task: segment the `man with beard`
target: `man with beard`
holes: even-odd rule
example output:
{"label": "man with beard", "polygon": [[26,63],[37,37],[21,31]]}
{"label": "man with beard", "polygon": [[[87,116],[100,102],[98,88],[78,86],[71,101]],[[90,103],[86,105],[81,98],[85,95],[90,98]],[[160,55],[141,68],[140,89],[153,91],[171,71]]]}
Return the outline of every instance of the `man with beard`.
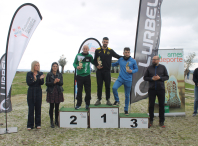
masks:
{"label": "man with beard", "polygon": [[105,82],[106,96],[106,100],[107,100],[106,104],[108,105],[112,105],[112,104],[109,99],[110,99],[110,91],[111,77],[111,73],[110,71],[111,67],[111,63],[112,57],[119,59],[120,57],[122,57],[115,53],[113,49],[107,47],[109,42],[109,39],[106,37],[104,37],[102,43],[103,44],[102,48],[99,48],[95,50],[95,52],[94,63],[97,68],[96,74],[97,80],[97,95],[98,99],[95,104],[95,105],[99,105],[101,104],[100,100],[102,99],[102,93],[103,81]]}
{"label": "man with beard", "polygon": [[164,121],[165,121],[164,112],[165,93],[165,91],[164,81],[165,81],[169,79],[169,77],[165,66],[161,64],[159,64],[159,56],[154,56],[152,60],[152,65],[150,65],[147,69],[145,73],[144,78],[145,81],[149,81],[149,88],[148,92],[149,100],[149,110],[150,122],[150,126],[154,125],[153,124],[154,112],[154,108],[156,96],[158,97],[159,107],[159,125],[163,128],[165,128]]}
{"label": "man with beard", "polygon": [[129,98],[131,90],[132,82],[132,75],[138,71],[137,63],[136,63],[135,59],[133,59],[130,55],[130,49],[129,47],[125,47],[123,53],[124,57],[121,57],[117,62],[113,63],[112,64],[113,67],[116,66],[120,65],[120,72],[118,78],[115,82],[112,89],[113,89],[113,92],[115,101],[113,105],[114,106],[119,105],[120,103],[118,93],[117,91],[120,86],[124,85],[125,95],[125,104],[124,111],[125,115],[129,115],[128,112],[128,107],[130,99]]}

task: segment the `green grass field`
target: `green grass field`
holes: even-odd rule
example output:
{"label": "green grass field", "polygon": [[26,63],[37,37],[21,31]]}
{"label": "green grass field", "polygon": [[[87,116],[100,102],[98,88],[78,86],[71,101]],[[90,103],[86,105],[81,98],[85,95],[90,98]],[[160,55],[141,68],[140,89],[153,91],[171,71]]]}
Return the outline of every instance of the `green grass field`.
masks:
{"label": "green grass field", "polygon": [[[19,72],[21,73],[17,73],[13,81],[12,87],[12,91],[11,95],[14,96],[12,95],[23,94],[27,94],[27,91],[28,87],[26,81],[26,74],[28,73],[24,72]],[[64,83],[63,85],[64,93],[74,93],[74,74],[69,74],[65,73],[64,75],[63,73],[63,83]],[[97,91],[97,84],[96,79],[95,77],[91,77],[91,89],[92,93],[96,93]],[[118,90],[118,92],[124,92],[124,88],[122,85]],[[44,91],[46,90],[46,85],[42,85],[43,92]],[[116,74],[115,76],[112,72],[112,76],[114,77],[118,76],[116,72]],[[112,81],[111,84],[111,90],[112,88],[114,83]],[[103,91],[105,91],[105,85],[103,85]],[[48,73],[44,73],[45,75]]]}
{"label": "green grass field", "polygon": [[[12,91],[11,95],[23,94],[27,94],[27,91],[28,87],[26,83],[26,72],[19,72],[21,73],[17,73],[13,81],[12,87]],[[74,74],[65,74],[67,73],[63,74],[63,85],[64,93],[74,93]],[[97,84],[96,79],[95,77],[91,77],[91,89],[92,93],[96,93],[97,91]],[[186,83],[185,82],[185,87],[188,88],[194,89],[194,85],[193,85]],[[118,77],[119,73],[111,73],[111,77],[116,78]],[[124,86],[121,86],[118,90],[118,92],[124,92]],[[46,90],[46,86],[44,85],[42,85],[42,89],[45,90]],[[112,89],[114,82],[111,82],[111,89]],[[105,91],[105,85],[103,85],[103,91]],[[48,73],[44,73],[45,75]],[[94,74],[93,72],[92,74]],[[189,92],[191,92],[190,90]]]}
{"label": "green grass field", "polygon": [[[14,79],[12,86],[12,105],[13,111],[7,114],[8,116],[8,127],[18,127],[18,133],[14,133],[10,134],[0,135],[0,145],[5,146],[22,145],[41,146],[46,145],[53,146],[55,145],[60,146],[71,145],[82,146],[97,145],[101,146],[106,145],[114,146],[115,145],[123,146],[137,145],[141,146],[148,145],[146,146],[157,145],[172,145],[176,146],[197,145],[198,129],[198,116],[192,117],[194,97],[190,95],[186,96],[185,103],[186,116],[182,117],[167,117],[165,122],[166,128],[162,128],[158,126],[158,117],[155,117],[154,122],[154,127],[147,129],[136,129],[106,128],[94,129],[88,128],[84,129],[80,128],[61,128],[57,127],[53,128],[50,128],[49,110],[49,105],[46,101],[46,91],[45,93],[46,86],[44,85],[42,86],[43,90],[43,95],[41,117],[42,128],[39,130],[34,129],[28,132],[26,128],[28,111],[27,100],[27,87],[25,77],[26,79],[26,73],[17,73]],[[60,108],[63,106],[69,108],[73,108],[74,104],[73,99],[73,74],[63,74],[64,82],[64,97],[65,101],[60,104]],[[148,109],[148,99],[145,99],[138,102],[131,104],[131,113],[147,113]],[[97,91],[96,78],[92,76],[92,92],[91,96],[92,96],[91,104],[94,104],[97,98]],[[123,86],[119,91],[120,103],[119,110],[122,114],[124,110],[124,104],[125,98]],[[0,116],[0,123],[4,124],[1,128],[5,128],[5,114],[1,113]],[[105,104],[105,94],[103,89],[103,95],[102,104]],[[185,84],[186,88],[195,88],[188,84]],[[114,102],[112,91],[110,101]],[[117,78],[118,74],[112,74],[112,78],[113,77]],[[85,105],[83,101],[82,107],[83,109]],[[111,85],[113,85],[113,81]]]}
{"label": "green grass field", "polygon": [[185,84],[185,88],[187,88],[194,89],[194,85],[193,85],[186,83]]}

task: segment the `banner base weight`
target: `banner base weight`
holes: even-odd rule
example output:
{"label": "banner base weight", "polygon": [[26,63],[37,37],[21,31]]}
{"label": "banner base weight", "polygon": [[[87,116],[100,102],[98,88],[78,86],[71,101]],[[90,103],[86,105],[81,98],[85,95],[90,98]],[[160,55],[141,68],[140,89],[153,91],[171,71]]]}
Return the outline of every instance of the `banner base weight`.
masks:
{"label": "banner base weight", "polygon": [[1,128],[0,131],[0,135],[4,134],[17,133],[18,132],[17,127],[11,127],[7,128],[7,130],[6,132],[6,128]]}

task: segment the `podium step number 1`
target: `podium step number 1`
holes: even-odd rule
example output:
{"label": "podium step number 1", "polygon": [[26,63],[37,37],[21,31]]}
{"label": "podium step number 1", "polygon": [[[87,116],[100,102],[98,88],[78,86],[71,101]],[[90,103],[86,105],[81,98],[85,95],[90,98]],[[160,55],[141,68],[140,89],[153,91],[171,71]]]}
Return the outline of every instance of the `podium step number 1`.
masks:
{"label": "podium step number 1", "polygon": [[118,106],[114,107],[115,106],[101,105],[98,106],[90,105],[89,109],[90,115],[90,128],[118,128],[119,122],[119,108]]}

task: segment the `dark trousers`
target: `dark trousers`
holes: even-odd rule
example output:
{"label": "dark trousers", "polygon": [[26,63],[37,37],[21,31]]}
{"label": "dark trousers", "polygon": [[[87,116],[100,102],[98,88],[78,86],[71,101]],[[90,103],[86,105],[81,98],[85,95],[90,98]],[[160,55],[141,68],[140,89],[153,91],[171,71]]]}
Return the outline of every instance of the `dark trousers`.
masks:
{"label": "dark trousers", "polygon": [[160,122],[164,122],[165,120],[164,113],[165,109],[164,111],[165,96],[165,90],[150,90],[148,91],[149,99],[149,111],[150,121],[153,121],[154,115],[154,109],[156,96],[158,97],[159,109],[159,116]]}
{"label": "dark trousers", "polygon": [[77,105],[80,106],[81,106],[82,102],[82,98],[83,84],[84,86],[85,92],[86,96],[85,94],[85,99],[86,105],[90,105],[91,95],[91,82],[90,75],[84,77],[76,75],[78,76],[76,77],[77,83],[77,89],[78,87],[77,94]]}
{"label": "dark trousers", "polygon": [[110,97],[110,91],[111,79],[111,75],[110,71],[98,70],[96,71],[97,83],[97,95],[99,100],[101,100],[102,96],[103,80],[105,83],[105,89],[106,95],[106,99],[107,101]]}
{"label": "dark trousers", "polygon": [[55,106],[55,119],[58,120],[59,110],[59,104],[61,103],[50,103],[50,107],[49,111],[50,119],[53,120],[53,116],[54,104]]}
{"label": "dark trousers", "polygon": [[[34,126],[34,109],[35,111],[35,127],[40,126],[41,126],[41,109],[42,97],[38,97],[34,99],[32,98],[27,98],[28,108],[28,117],[27,128],[33,128]],[[35,99],[35,103],[34,101]]]}

